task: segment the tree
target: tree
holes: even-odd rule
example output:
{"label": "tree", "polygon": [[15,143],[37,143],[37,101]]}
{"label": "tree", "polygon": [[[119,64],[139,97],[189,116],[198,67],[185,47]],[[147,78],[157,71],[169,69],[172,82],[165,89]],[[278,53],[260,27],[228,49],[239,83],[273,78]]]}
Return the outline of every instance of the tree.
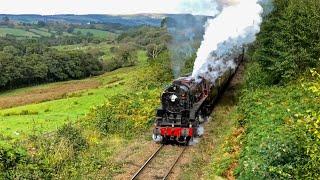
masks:
{"label": "tree", "polygon": [[75,29],[74,25],[70,24],[72,25],[69,25],[69,28],[68,26],[66,31],[69,33],[73,33],[74,29]]}
{"label": "tree", "polygon": [[43,27],[47,24],[43,21],[38,21],[37,24],[39,27]]}
{"label": "tree", "polygon": [[168,27],[167,26],[168,21],[168,17],[164,17],[166,18],[162,19],[161,23],[161,27],[164,28]]}
{"label": "tree", "polygon": [[137,60],[137,53],[135,47],[131,44],[121,44],[116,53],[116,57],[120,62],[122,67],[131,66],[135,64]]}
{"label": "tree", "polygon": [[155,59],[162,51],[166,49],[165,46],[166,45],[160,44],[162,45],[153,44],[149,44],[149,46],[148,44],[146,48],[147,50],[147,56],[151,59]]}

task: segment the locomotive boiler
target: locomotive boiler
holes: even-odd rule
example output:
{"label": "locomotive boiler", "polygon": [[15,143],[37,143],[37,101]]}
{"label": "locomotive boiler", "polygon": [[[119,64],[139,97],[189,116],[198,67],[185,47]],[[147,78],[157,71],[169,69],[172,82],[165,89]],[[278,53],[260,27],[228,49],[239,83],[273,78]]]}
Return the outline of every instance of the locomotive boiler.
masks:
{"label": "locomotive boiler", "polygon": [[[196,79],[190,76],[181,77],[173,81],[171,85],[164,90],[161,97],[161,107],[157,110],[156,114],[155,127],[153,131],[153,141],[163,143],[170,141],[174,141],[186,144],[194,137],[198,137],[202,135],[203,131],[201,124],[205,122],[206,117],[210,115],[214,104],[223,91],[234,74],[236,70],[229,68],[220,77],[216,79],[214,83],[204,77],[200,77]],[[243,54],[234,60],[238,65],[243,59]]]}

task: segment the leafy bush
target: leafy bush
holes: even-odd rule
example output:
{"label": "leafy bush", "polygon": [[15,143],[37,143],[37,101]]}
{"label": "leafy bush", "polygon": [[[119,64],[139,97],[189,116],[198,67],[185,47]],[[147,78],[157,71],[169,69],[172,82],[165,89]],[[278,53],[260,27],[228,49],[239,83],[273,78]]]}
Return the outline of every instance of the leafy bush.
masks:
{"label": "leafy bush", "polygon": [[105,63],[105,67],[106,71],[112,71],[119,68],[123,67],[127,67],[132,66],[136,64],[138,59],[137,55],[137,51],[133,44],[128,44],[130,45],[126,44],[127,45],[122,44],[122,45],[118,47],[113,49],[112,51],[114,51],[115,55]]}
{"label": "leafy bush", "polygon": [[12,147],[7,145],[1,144],[0,147],[0,173],[3,172],[5,172],[16,167],[17,165],[18,164],[25,161],[26,157],[26,152],[23,150],[19,148]]}
{"label": "leafy bush", "polygon": [[82,135],[80,130],[74,127],[69,123],[60,128],[57,132],[57,140],[60,141],[64,139],[65,139],[69,142],[66,143],[70,143],[70,144],[73,148],[75,151],[79,151],[84,149],[87,148],[87,143],[85,139]]}

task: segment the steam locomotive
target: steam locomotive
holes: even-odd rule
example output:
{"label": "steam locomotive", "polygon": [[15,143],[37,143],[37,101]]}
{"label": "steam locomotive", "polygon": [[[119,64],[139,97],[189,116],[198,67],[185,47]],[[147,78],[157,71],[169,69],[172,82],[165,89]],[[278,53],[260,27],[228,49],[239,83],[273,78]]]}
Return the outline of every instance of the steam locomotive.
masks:
{"label": "steam locomotive", "polygon": [[[155,126],[152,137],[155,142],[161,143],[165,143],[169,141],[175,141],[179,143],[187,144],[192,138],[201,136],[203,133],[203,129],[202,125],[205,121],[207,116],[209,116],[212,110],[214,104],[218,98],[223,92],[229,81],[230,81],[236,70],[230,68],[227,70],[213,83],[209,80],[203,77],[196,79],[190,76],[184,76],[177,79],[167,88],[163,91],[161,98],[161,108],[157,109],[156,115]],[[244,59],[244,52],[234,60],[238,64]]]}

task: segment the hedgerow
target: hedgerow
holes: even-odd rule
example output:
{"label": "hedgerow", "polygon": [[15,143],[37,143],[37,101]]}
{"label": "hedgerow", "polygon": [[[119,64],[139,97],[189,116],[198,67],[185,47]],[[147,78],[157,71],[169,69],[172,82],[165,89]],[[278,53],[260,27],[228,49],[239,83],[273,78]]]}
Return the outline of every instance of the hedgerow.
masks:
{"label": "hedgerow", "polygon": [[299,83],[282,87],[268,87],[252,90],[244,90],[238,109],[239,124],[246,129],[244,137],[242,141],[243,147],[240,157],[239,164],[236,174],[239,179],[259,179],[290,178],[297,179],[319,177],[320,156],[319,147],[319,134],[320,130],[319,126],[320,100],[319,94],[315,93],[314,87],[320,85],[319,79],[311,84],[307,80],[303,87]]}
{"label": "hedgerow", "polygon": [[260,65],[261,70],[267,75],[264,83],[269,84],[283,84],[296,78],[310,68],[319,67],[320,63],[320,33],[319,29],[320,25],[320,2],[317,0],[273,0],[275,7],[274,12],[266,18],[262,25],[260,34],[258,35],[256,43],[253,57]]}

